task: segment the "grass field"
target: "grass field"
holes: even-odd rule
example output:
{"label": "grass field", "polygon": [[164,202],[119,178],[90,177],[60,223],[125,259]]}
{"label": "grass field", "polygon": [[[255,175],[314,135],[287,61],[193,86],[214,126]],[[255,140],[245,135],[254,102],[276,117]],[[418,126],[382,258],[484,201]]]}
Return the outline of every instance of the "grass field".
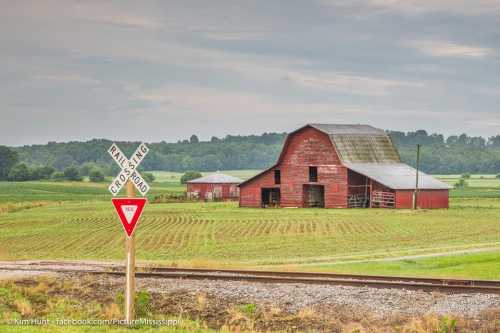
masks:
{"label": "grass field", "polygon": [[[156,171],[152,171],[153,175],[155,176],[156,180],[160,182],[179,183],[181,176],[184,174],[179,172]],[[240,178],[244,180],[250,178],[260,172],[262,170],[256,170],[251,169],[247,170],[235,170],[221,171],[222,173]],[[201,173],[203,176],[208,175],[214,172],[203,172]]]}
{"label": "grass field", "polygon": [[[66,202],[67,201],[77,202],[98,201],[109,201],[111,196],[108,190],[109,183],[73,182],[57,182],[32,181],[28,182],[0,182],[0,207],[2,203],[17,202],[52,201]],[[181,193],[185,190],[184,186],[178,183],[155,182],[148,194],[148,198],[151,199],[160,194],[171,193]]]}
{"label": "grass field", "polygon": [[455,255],[431,256],[414,259],[410,257],[399,260],[392,260],[368,261],[356,263],[324,264],[315,264],[299,267],[298,270],[326,271],[334,271],[340,273],[365,274],[385,275],[400,276],[421,276],[450,277],[492,279],[500,280],[500,250],[488,251]]}
{"label": "grass field", "polygon": [[26,326],[0,325],[0,332],[5,333],[128,333],[132,332],[151,333],[199,333],[230,332],[226,330],[218,331],[205,328],[200,324],[195,322],[188,322],[187,320],[179,327],[166,327],[132,328],[112,326],[59,326],[55,325],[39,326]]}
{"label": "grass field", "polygon": [[[136,324],[129,328],[123,324],[112,323],[112,320],[123,319],[123,302],[116,292],[110,291],[94,293],[96,281],[87,275],[77,280],[56,279],[52,277],[43,277],[32,280],[23,280],[23,283],[17,283],[7,280],[0,280],[0,333],[31,333],[38,332],[42,333],[113,332],[143,332],[177,333],[198,332],[202,333],[216,332],[205,328],[200,321],[194,321],[177,313],[168,315],[154,307],[151,301],[151,294],[143,290],[136,304],[136,313],[139,318],[155,319],[164,321],[163,325],[144,324]],[[60,320],[74,320],[75,322],[62,324]],[[90,323],[82,323],[81,320],[94,320]],[[31,320],[36,320],[38,324],[28,324]]]}
{"label": "grass field", "polygon": [[[238,208],[236,203],[190,203],[150,204],[146,209],[137,231],[137,255],[139,261],[190,266],[212,266],[321,271],[409,275],[446,276],[500,279],[500,188],[490,186],[492,179],[478,179],[489,183],[461,190],[453,190],[450,210],[388,210],[256,209]],[[29,259],[82,259],[123,260],[123,231],[112,208],[106,184],[33,182],[17,183],[1,182],[0,187],[0,260]],[[183,188],[176,181],[168,182],[159,177],[160,182],[153,184],[149,197],[168,192],[182,192]],[[431,254],[440,256],[424,257]]]}
{"label": "grass field", "polygon": [[[466,181],[469,187],[474,188],[487,188],[500,189],[500,178],[496,178],[496,175],[471,175]],[[434,175],[439,179],[450,184],[453,185],[463,176],[459,175]]]}

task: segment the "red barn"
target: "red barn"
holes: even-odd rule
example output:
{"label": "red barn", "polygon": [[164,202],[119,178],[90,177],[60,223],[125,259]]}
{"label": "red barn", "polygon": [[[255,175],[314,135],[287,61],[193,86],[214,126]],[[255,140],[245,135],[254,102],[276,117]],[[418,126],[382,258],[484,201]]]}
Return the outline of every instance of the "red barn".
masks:
{"label": "red barn", "polygon": [[[400,161],[400,157],[389,135],[382,130],[366,125],[309,124],[289,134],[276,164],[264,171],[240,184],[240,207],[320,207],[333,208],[368,207],[395,208],[412,208],[416,179],[416,170]],[[421,208],[448,208],[449,185],[419,171],[419,186],[417,205]]]}
{"label": "red barn", "polygon": [[238,186],[242,181],[241,179],[219,173],[214,174],[198,178],[187,182],[187,198],[212,201],[210,200],[236,200],[239,196],[239,190]]}

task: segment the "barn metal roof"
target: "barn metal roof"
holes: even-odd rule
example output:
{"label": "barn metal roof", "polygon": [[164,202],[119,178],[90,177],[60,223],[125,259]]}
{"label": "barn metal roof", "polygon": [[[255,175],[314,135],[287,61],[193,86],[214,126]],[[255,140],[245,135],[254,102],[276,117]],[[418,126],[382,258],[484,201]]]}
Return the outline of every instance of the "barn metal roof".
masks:
{"label": "barn metal roof", "polygon": [[311,124],[309,125],[329,135],[341,159],[345,163],[400,163],[400,157],[389,135],[382,130],[368,125],[349,125],[327,124]]}
{"label": "barn metal roof", "polygon": [[373,127],[369,125],[353,124],[309,124],[309,126],[313,127],[328,134],[386,134],[383,130]]}
{"label": "barn metal roof", "polygon": [[[373,180],[392,189],[405,189],[414,190],[415,188],[416,176],[416,169],[402,163],[345,163],[344,165],[348,168]],[[450,185],[422,172],[419,172],[419,189],[450,189]]]}
{"label": "barn metal roof", "polygon": [[[368,125],[350,124],[309,124],[291,133],[287,138],[287,141],[291,135],[309,126],[321,131],[329,136],[340,158],[343,165],[350,169],[376,181],[392,189],[415,189],[415,169],[401,162],[399,154],[389,135],[383,130]],[[419,172],[419,189],[450,189],[449,185],[436,179],[429,175]],[[247,183],[275,167],[280,163],[281,155],[277,162],[269,168],[249,179],[241,183],[240,185]]]}
{"label": "barn metal roof", "polygon": [[186,182],[189,183],[218,183],[216,184],[224,183],[240,184],[243,180],[239,178],[227,175],[220,173],[216,173],[209,175],[205,176],[189,181]]}

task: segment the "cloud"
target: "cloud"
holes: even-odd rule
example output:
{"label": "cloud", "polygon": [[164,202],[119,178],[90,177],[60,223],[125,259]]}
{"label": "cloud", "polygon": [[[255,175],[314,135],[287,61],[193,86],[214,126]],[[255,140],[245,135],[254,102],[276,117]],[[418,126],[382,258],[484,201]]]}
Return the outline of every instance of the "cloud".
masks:
{"label": "cloud", "polygon": [[4,6],[4,10],[0,12],[0,17],[7,19],[26,20],[31,23],[38,22],[42,22],[49,25],[65,22],[78,27],[79,23],[74,20],[86,21],[94,24],[97,23],[106,24],[124,27],[132,27],[144,29],[157,29],[163,26],[161,20],[156,16],[140,10],[147,7],[138,7],[138,10],[132,10],[125,2],[119,5],[100,1],[87,1],[83,2],[71,0],[65,1],[53,0],[41,1],[28,1],[14,2]]}
{"label": "cloud", "polygon": [[[107,136],[110,125],[106,121],[131,112],[152,130],[148,134],[152,139],[167,140],[193,132],[246,133],[291,129],[305,122],[366,122],[383,128],[402,129],[422,128],[485,135],[499,132],[497,128],[480,126],[464,116],[482,111],[497,114],[500,82],[496,72],[500,51],[497,26],[500,1],[444,1],[330,0],[331,6],[319,6],[313,2],[215,2],[191,1],[119,2],[47,0],[12,2],[0,11],[0,96],[8,132],[0,130],[0,139],[27,143],[54,139],[74,139],[76,134],[63,132],[60,128],[65,116],[80,122],[97,117],[104,121],[80,128],[79,137]],[[35,125],[44,129],[43,136],[21,136],[23,122],[38,113],[41,120]],[[115,133],[132,133],[135,125],[134,118],[124,117]],[[442,120],[446,117],[450,119],[445,129]]]}
{"label": "cloud", "polygon": [[78,3],[71,7],[73,16],[77,19],[106,24],[137,28],[146,29],[158,29],[162,27],[160,20],[156,19],[150,15],[143,15],[122,10],[119,6],[115,6],[103,3],[99,3],[98,5],[90,3],[82,2],[83,3]]}
{"label": "cloud", "polygon": [[391,94],[394,89],[402,87],[424,87],[422,82],[403,80],[392,78],[384,78],[347,72],[338,72],[324,69],[320,70],[306,70],[305,68],[312,67],[315,63],[301,59],[290,57],[282,57],[260,56],[254,57],[241,55],[237,53],[221,53],[217,54],[222,61],[212,63],[204,62],[203,66],[231,73],[235,73],[246,79],[251,79],[256,81],[275,82],[280,84],[289,83],[296,87],[306,88],[310,91],[328,91],[344,94],[374,96],[387,95]]}
{"label": "cloud", "polygon": [[165,112],[171,109],[173,110],[198,112],[202,113],[207,111],[219,113],[223,113],[232,111],[237,112],[264,112],[270,108],[273,103],[272,101],[256,94],[235,91],[231,91],[209,87],[202,87],[178,85],[147,91],[140,93],[136,96],[138,100],[144,101],[150,103],[150,108],[160,112]]}
{"label": "cloud", "polygon": [[385,79],[340,73],[303,74],[301,73],[293,72],[288,74],[286,78],[291,81],[300,85],[316,89],[323,89],[358,95],[386,95],[390,94],[392,89],[403,86],[423,87],[423,83],[405,81],[401,80]]}
{"label": "cloud", "polygon": [[449,57],[472,58],[483,58],[491,55],[495,53],[494,49],[482,47],[458,44],[450,42],[444,41],[436,41],[422,40],[420,41],[414,41],[405,44],[416,49],[422,53],[432,56],[437,57]]}
{"label": "cloud", "polygon": [[32,76],[32,79],[39,80],[55,81],[56,82],[68,83],[72,82],[86,84],[100,84],[101,82],[97,80],[87,77],[81,75],[76,73],[54,73],[50,74],[37,74]]}
{"label": "cloud", "polygon": [[174,85],[138,93],[135,98],[144,104],[130,112],[134,118],[147,120],[154,119],[164,124],[172,123],[176,125],[171,131],[182,133],[195,132],[203,137],[209,138],[213,135],[223,136],[229,133],[248,134],[258,132],[273,131],[271,132],[286,131],[300,126],[308,122],[331,122],[333,118],[337,122],[349,123],[353,113],[359,116],[371,114],[372,110],[353,105],[322,102],[300,102],[254,93],[208,87],[181,85]]}
{"label": "cloud", "polygon": [[217,114],[223,116],[230,116],[236,114],[247,114],[253,117],[257,114],[268,115],[272,114],[277,115],[298,113],[299,114],[304,114],[308,112],[324,112],[336,110],[340,112],[348,114],[355,110],[360,111],[362,109],[347,105],[341,105],[330,103],[296,103],[291,101],[283,100],[255,93],[246,92],[208,87],[191,86],[183,85],[175,85],[166,87],[137,93],[136,99],[150,104],[142,109],[162,113],[167,113],[173,110],[180,112],[193,112],[203,117],[204,114]]}
{"label": "cloud", "polygon": [[202,35],[208,39],[216,41],[254,41],[263,40],[269,32],[261,31],[211,31],[205,32]]}
{"label": "cloud", "polygon": [[415,14],[425,14],[431,12],[435,12],[450,13],[464,15],[475,15],[500,13],[500,2],[497,0],[476,0],[474,1],[466,0],[385,0],[364,0],[360,1],[354,1],[353,4],[364,4],[369,6],[387,11],[397,12],[410,15]]}
{"label": "cloud", "polygon": [[157,29],[161,27],[161,24],[145,17],[123,15],[119,16],[113,16],[103,15],[95,13],[95,14],[91,16],[87,15],[78,15],[79,19],[87,20],[93,22],[116,25],[133,27],[147,29]]}

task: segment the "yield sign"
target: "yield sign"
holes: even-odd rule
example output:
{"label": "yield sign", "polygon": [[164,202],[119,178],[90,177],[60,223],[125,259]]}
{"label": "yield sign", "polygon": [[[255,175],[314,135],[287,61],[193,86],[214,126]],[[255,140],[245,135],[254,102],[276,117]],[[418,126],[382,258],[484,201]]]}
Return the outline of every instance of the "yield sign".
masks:
{"label": "yield sign", "polygon": [[125,231],[130,238],[133,233],[136,225],[140,217],[147,200],[146,198],[113,198],[112,201],[120,219]]}

